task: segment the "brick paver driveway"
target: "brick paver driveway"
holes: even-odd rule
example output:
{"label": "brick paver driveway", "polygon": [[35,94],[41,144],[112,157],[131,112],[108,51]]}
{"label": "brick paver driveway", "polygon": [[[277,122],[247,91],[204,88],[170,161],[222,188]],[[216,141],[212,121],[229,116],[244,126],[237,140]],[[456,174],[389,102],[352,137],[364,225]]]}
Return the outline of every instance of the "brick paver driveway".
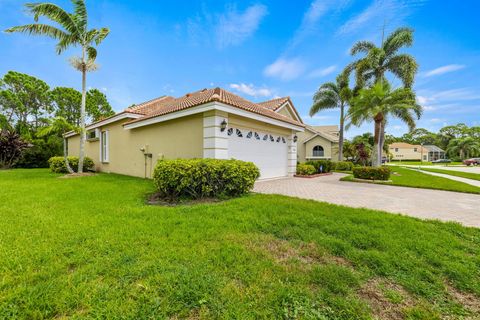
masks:
{"label": "brick paver driveway", "polygon": [[455,221],[467,226],[480,227],[480,195],[443,191],[372,184],[339,181],[343,174],[334,173],[333,175],[310,179],[300,178],[288,178],[275,180],[259,181],[255,184],[254,192],[273,194],[279,194],[321,201],[353,207],[360,207],[381,210],[394,213],[400,213],[424,219],[437,219],[445,221]]}

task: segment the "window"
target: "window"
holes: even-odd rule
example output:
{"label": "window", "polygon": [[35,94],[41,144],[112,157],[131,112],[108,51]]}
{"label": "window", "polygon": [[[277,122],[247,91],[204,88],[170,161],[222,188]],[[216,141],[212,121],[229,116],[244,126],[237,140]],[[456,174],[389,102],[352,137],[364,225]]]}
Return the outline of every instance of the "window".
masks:
{"label": "window", "polygon": [[109,132],[107,131],[102,131],[101,136],[101,161],[104,162],[109,162]]}
{"label": "window", "polygon": [[318,145],[313,148],[313,157],[323,157],[324,155],[324,148],[321,146]]}
{"label": "window", "polygon": [[395,148],[395,152],[398,152],[400,150],[397,148]]}
{"label": "window", "polygon": [[418,149],[416,148],[414,148],[414,152],[417,152]]}

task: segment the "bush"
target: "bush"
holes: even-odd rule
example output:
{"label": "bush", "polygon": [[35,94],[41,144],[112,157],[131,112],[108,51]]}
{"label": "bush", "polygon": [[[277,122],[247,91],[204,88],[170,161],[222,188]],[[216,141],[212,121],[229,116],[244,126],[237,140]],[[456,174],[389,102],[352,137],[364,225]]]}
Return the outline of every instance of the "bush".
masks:
{"label": "bush", "polygon": [[[57,157],[52,157],[48,160],[49,166],[51,171],[55,173],[68,173],[66,166],[65,161],[63,156],[55,156]],[[90,171],[94,170],[94,163],[92,159],[85,157],[84,162],[83,171]],[[69,156],[68,159],[71,168],[76,172],[78,171],[78,164],[79,158],[74,156]]]}
{"label": "bush", "polygon": [[23,155],[15,165],[15,167],[20,168],[48,168],[49,164],[48,160],[52,157],[57,156],[63,154],[63,150],[62,139],[55,137],[50,137],[47,139],[35,139],[30,142],[31,146],[23,152]]}
{"label": "bush", "polygon": [[239,196],[248,193],[253,187],[256,180],[260,175],[259,169],[252,163],[236,160],[200,159],[179,159],[175,160],[159,160],[155,168],[153,178],[155,186],[162,197],[172,201],[181,198],[197,199],[204,198],[232,197]]}
{"label": "bush", "polygon": [[13,130],[9,129],[0,130],[0,169],[5,168],[9,168],[16,164],[16,163],[21,157],[25,150],[29,147],[28,143],[23,140],[18,133]]}
{"label": "bush", "polygon": [[335,170],[340,171],[350,171],[353,169],[354,165],[352,162],[348,161],[340,161],[335,163]]}
{"label": "bush", "polygon": [[305,164],[298,164],[297,166],[296,173],[299,175],[312,175],[316,173],[317,172],[314,166],[313,165]]}
{"label": "bush", "polygon": [[391,172],[390,168],[385,166],[381,166],[383,167],[357,167],[353,168],[353,175],[354,177],[359,179],[376,180],[382,180],[384,181],[389,180]]}
{"label": "bush", "polygon": [[318,173],[326,173],[331,172],[334,168],[334,164],[332,161],[328,160],[313,160],[305,162],[305,164],[312,165],[315,169],[317,174]]}

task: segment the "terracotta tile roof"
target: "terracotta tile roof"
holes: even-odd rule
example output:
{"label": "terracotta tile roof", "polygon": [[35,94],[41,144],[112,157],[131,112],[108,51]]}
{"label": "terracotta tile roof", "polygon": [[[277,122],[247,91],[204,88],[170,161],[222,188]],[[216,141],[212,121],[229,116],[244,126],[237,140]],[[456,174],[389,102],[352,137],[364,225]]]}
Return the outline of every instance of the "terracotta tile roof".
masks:
{"label": "terracotta tile roof", "polygon": [[275,111],[291,98],[287,97],[281,97],[283,98],[278,98],[262,102],[258,103],[261,106],[271,110]]}
{"label": "terracotta tile roof", "polygon": [[166,96],[155,99],[126,109],[125,111],[143,114],[146,116],[129,121],[127,124],[134,123],[155,117],[182,110],[201,105],[206,103],[215,101],[219,102],[274,119],[299,126],[304,126],[303,124],[290,118],[277,113],[259,104],[247,100],[241,97],[218,87],[213,89],[205,89],[184,95],[184,96],[177,98]]}

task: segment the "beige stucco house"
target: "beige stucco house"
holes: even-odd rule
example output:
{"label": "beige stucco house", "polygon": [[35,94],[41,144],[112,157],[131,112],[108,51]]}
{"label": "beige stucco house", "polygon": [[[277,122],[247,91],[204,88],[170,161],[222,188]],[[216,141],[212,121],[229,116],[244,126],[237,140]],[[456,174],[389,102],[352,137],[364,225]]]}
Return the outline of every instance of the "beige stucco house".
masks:
{"label": "beige stucco house", "polygon": [[403,142],[396,142],[389,145],[389,153],[391,154],[392,160],[399,160],[397,161],[405,160],[428,161],[432,161],[440,159],[445,159],[446,155],[445,151],[438,147],[433,145],[415,145]]}
{"label": "beige stucco house", "polygon": [[[254,103],[220,88],[213,88],[190,93],[178,98],[164,96],[129,108],[111,117],[89,125],[87,129],[86,155],[94,160],[97,171],[151,178],[156,162],[160,159],[195,158],[237,159],[253,162],[260,168],[261,178],[273,178],[293,175],[296,171],[298,134],[304,132],[305,126],[289,97],[276,99],[260,103]],[[66,136],[68,140],[68,154],[78,156],[80,135],[70,131]]]}
{"label": "beige stucco house", "polygon": [[330,126],[310,126],[306,125],[304,132],[298,133],[297,152],[297,156],[298,162],[304,162],[310,160],[319,160],[323,159],[336,161],[338,160],[339,140],[339,131],[338,126],[334,125]]}

